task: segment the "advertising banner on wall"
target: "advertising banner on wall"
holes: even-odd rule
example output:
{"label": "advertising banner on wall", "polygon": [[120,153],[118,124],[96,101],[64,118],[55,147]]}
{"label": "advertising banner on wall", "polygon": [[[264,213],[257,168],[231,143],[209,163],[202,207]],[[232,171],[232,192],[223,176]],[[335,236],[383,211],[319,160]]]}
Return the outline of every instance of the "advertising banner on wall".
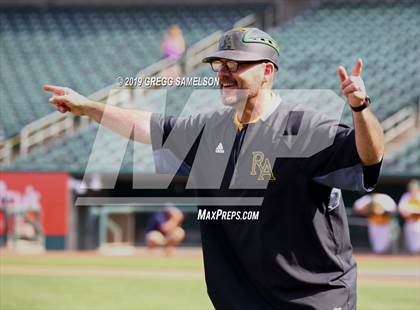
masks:
{"label": "advertising banner on wall", "polygon": [[[41,233],[45,238],[46,249],[64,249],[66,236],[68,232],[69,194],[68,183],[69,177],[67,173],[43,173],[21,172],[2,172],[0,175],[0,207],[2,211],[0,214],[0,235],[10,234],[14,230],[13,225],[21,225],[20,231],[24,237],[31,237],[38,224]],[[5,211],[8,215],[7,225],[4,220]],[[29,223],[25,230],[25,221]],[[19,215],[12,219],[15,214]],[[34,227],[31,232],[31,225]]]}

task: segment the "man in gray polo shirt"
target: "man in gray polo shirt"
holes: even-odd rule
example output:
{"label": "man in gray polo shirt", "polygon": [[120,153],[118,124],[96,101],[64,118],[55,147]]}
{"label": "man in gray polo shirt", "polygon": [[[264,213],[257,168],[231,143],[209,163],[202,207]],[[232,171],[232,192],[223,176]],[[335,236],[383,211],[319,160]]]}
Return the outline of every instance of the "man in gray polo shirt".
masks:
{"label": "man in gray polo shirt", "polygon": [[[184,118],[176,118],[139,110],[130,110],[108,106],[102,124],[123,135],[143,143],[152,144],[157,164],[175,160],[173,166],[185,166],[193,181],[185,188],[195,188],[199,197],[261,197],[262,203],[258,206],[220,206],[216,207],[235,214],[234,218],[209,218],[204,215],[200,221],[207,288],[214,306],[218,309],[356,309],[356,265],[353,258],[346,216],[340,189],[367,191],[372,190],[378,177],[384,149],[383,134],[380,124],[369,108],[370,101],[361,78],[362,60],[358,60],[349,77],[342,66],[338,71],[341,88],[353,112],[354,130],[317,112],[295,104],[291,104],[271,91],[275,74],[278,68],[279,46],[267,33],[255,28],[238,28],[225,33],[220,40],[218,50],[204,59],[218,75],[223,106],[218,110]],[[44,89],[54,93],[50,101],[61,112],[69,111],[77,115],[85,115],[100,123],[105,110],[104,104],[91,101],[67,88],[45,85]],[[247,211],[258,211],[258,219],[244,220],[242,214]],[[209,206],[199,206],[199,215],[215,210]],[[127,134],[127,126],[135,132]]]}

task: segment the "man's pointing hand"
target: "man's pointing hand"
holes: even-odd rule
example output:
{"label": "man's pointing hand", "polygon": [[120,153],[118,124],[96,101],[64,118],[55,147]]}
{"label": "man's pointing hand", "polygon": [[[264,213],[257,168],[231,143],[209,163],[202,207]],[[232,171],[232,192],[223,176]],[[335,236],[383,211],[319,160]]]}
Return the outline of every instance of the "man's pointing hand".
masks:
{"label": "man's pointing hand", "polygon": [[46,91],[52,92],[53,96],[49,99],[49,103],[55,105],[57,110],[62,113],[69,112],[79,116],[85,115],[85,110],[91,101],[87,98],[79,94],[73,90],[67,87],[63,87],[51,85],[44,85],[43,88]]}
{"label": "man's pointing hand", "polygon": [[342,65],[338,69],[338,73],[340,80],[340,86],[343,93],[348,99],[349,103],[352,107],[357,107],[362,105],[367,95],[364,83],[361,77],[363,62],[361,58],[359,58],[356,63],[350,76],[347,75],[346,69]]}

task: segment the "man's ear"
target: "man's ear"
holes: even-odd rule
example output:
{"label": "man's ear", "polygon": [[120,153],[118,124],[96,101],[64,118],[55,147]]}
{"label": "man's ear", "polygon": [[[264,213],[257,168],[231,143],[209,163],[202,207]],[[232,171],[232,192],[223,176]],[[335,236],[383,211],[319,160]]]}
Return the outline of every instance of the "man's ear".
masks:
{"label": "man's ear", "polygon": [[274,65],[270,62],[269,62],[265,64],[264,73],[264,79],[262,79],[266,82],[268,81],[268,77],[272,75],[275,69]]}

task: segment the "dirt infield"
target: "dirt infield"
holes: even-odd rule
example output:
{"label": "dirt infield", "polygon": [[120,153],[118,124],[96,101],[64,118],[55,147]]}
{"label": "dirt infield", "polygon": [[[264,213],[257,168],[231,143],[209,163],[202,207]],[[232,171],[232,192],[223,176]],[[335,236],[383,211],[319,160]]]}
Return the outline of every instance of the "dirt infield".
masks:
{"label": "dirt infield", "polygon": [[31,275],[42,275],[65,276],[115,276],[149,278],[183,278],[187,277],[192,278],[203,278],[205,273],[196,271],[176,270],[144,270],[129,268],[96,267],[94,268],[85,266],[75,267],[39,266],[35,265],[7,265],[0,268],[0,274]]}
{"label": "dirt infield", "polygon": [[[357,261],[361,260],[366,261],[377,261],[379,260],[389,262],[396,262],[400,261],[411,262],[418,262],[420,269],[420,255],[399,254],[395,255],[380,255],[368,253],[357,253],[356,251],[355,256]],[[95,257],[101,254],[100,250],[93,250],[91,251],[48,251],[40,255],[43,256],[56,257],[60,257],[64,256],[69,257]],[[177,247],[174,253],[174,257],[202,257],[202,247]],[[161,256],[161,251],[151,252],[144,247],[135,247],[134,255],[126,256],[136,259],[143,256]],[[7,248],[0,248],[0,260],[2,256],[17,256],[21,255]]]}
{"label": "dirt infield", "polygon": [[[49,257],[96,257],[98,256],[111,257],[114,255],[104,255],[100,250],[82,251],[75,251],[67,250],[65,251],[48,251],[44,253],[40,254],[35,254],[37,255]],[[195,257],[202,258],[202,247],[177,247],[174,252],[174,257],[189,257],[193,258]],[[156,257],[162,256],[163,251],[157,250],[151,253],[147,248],[143,247],[135,247],[133,255],[123,255],[124,257],[129,258],[137,259],[143,257]],[[0,263],[1,261],[1,256],[18,256],[23,255],[7,248],[0,248]]]}
{"label": "dirt infield", "polygon": [[400,261],[409,262],[413,262],[418,263],[419,269],[420,267],[420,254],[418,255],[401,254],[395,255],[379,255],[373,254],[359,253],[355,253],[355,255],[356,261],[373,262],[379,261],[388,262],[402,262]]}

